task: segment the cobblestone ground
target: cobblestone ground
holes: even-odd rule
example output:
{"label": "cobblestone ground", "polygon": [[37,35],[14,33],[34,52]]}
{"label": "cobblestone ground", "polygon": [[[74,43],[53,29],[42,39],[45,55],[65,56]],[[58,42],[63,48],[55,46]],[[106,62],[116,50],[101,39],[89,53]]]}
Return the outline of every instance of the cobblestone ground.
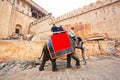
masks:
{"label": "cobblestone ground", "polygon": [[76,68],[74,61],[73,59],[72,62],[72,68],[68,69],[67,67],[66,69],[66,60],[58,60],[57,63],[59,69],[60,70],[56,72],[52,72],[51,69],[51,63],[49,61],[46,63],[45,70],[40,72],[38,69],[40,67],[38,66],[31,69],[22,70],[22,71],[18,69],[16,68],[18,67],[15,67],[11,69],[6,72],[2,73],[4,72],[0,71],[0,80],[120,80],[120,58],[117,58],[112,56],[108,56],[104,55],[105,56],[95,56],[87,59],[87,65],[83,65],[83,64],[82,62],[81,64],[82,66],[80,68]]}

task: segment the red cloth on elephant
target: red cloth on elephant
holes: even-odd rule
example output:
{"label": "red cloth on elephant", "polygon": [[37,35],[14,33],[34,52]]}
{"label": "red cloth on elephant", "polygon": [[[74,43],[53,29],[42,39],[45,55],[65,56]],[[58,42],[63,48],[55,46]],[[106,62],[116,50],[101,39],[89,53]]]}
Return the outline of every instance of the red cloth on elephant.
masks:
{"label": "red cloth on elephant", "polygon": [[61,32],[63,33],[57,33],[53,35],[51,35],[49,40],[48,41],[48,48],[50,52],[50,55],[52,59],[57,58],[59,58],[67,55],[68,54],[69,54],[74,51],[74,49],[71,45],[69,37],[67,33],[65,32]]}
{"label": "red cloth on elephant", "polygon": [[51,36],[51,39],[54,51],[55,52],[59,51],[64,50],[71,47],[70,41],[67,33],[66,32],[62,32],[64,33],[55,34]]}

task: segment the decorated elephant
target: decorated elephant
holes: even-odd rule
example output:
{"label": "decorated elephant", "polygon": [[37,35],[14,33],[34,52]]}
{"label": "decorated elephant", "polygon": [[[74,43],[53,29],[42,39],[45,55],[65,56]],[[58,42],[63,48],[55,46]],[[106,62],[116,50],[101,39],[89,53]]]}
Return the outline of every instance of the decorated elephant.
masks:
{"label": "decorated elephant", "polygon": [[[84,64],[86,64],[85,56],[84,52],[83,43],[84,43],[80,37],[77,37],[76,41],[75,43],[74,39],[70,37],[70,44],[71,42],[73,49],[74,47],[74,51],[67,55],[67,68],[70,68],[71,66],[71,58],[73,58],[76,62],[76,66],[79,67],[80,67],[80,61],[75,52],[75,48],[81,49],[82,53],[82,57],[84,61]],[[42,58],[42,62],[39,68],[40,71],[44,70],[44,68],[46,61],[50,60],[52,65],[52,71],[57,71],[58,70],[57,66],[56,61],[57,58],[53,59],[51,59],[47,45],[46,43],[43,48],[42,53],[43,57]],[[77,46],[76,48],[76,43],[77,41]]]}

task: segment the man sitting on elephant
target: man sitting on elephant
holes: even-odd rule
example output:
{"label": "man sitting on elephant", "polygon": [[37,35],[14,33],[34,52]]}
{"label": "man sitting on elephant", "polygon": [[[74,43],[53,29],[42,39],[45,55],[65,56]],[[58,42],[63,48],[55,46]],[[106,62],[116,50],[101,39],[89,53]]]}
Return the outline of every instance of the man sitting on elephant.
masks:
{"label": "man sitting on elephant", "polygon": [[58,30],[58,28],[54,23],[51,29],[51,32],[57,32]]}

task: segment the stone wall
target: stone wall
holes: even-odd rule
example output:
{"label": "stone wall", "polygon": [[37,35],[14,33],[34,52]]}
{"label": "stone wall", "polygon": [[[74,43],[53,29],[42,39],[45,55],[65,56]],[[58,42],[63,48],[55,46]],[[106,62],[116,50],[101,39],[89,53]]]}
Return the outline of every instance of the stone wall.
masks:
{"label": "stone wall", "polygon": [[42,49],[44,42],[39,42],[25,41],[0,41],[0,61],[8,60],[19,59],[38,59],[38,56],[39,58],[42,52]]}
{"label": "stone wall", "polygon": [[44,34],[44,36],[49,35],[51,34],[51,30],[50,32],[51,27],[49,25],[51,19],[51,15],[49,15],[44,17],[43,17],[30,23],[29,28],[30,26],[30,31],[28,32],[35,35],[40,34],[43,36]]}
{"label": "stone wall", "polygon": [[[50,30],[49,28],[53,25],[51,24],[54,23],[59,26],[59,25],[63,25],[64,28],[68,31],[69,31],[70,27],[73,26],[75,27],[75,33],[83,38],[86,38],[96,36],[102,36],[109,39],[114,39],[119,40],[120,38],[120,14],[119,16],[120,11],[119,9],[120,5],[120,1],[118,0],[102,0],[104,1],[99,0],[97,1],[95,2],[97,3],[92,3],[89,5],[84,6],[83,8],[79,8],[73,11],[67,13],[56,18],[50,18],[50,22],[49,24],[46,20],[46,22],[44,25],[40,23],[38,23],[35,25],[34,26],[34,31],[36,34],[42,31],[36,32],[38,26],[39,24],[39,27],[42,26],[47,29]],[[47,26],[43,26],[45,25],[47,24]],[[49,36],[49,33],[48,34]]]}
{"label": "stone wall", "polygon": [[[39,41],[1,41],[0,44],[0,61],[10,60],[19,59],[17,60],[27,59],[34,60],[41,56],[43,46],[45,43],[45,41],[41,41],[43,40]],[[107,41],[86,41],[84,44],[85,52],[85,56],[88,57],[95,55],[106,54],[115,54],[115,42],[113,41],[109,41],[105,40]],[[81,50],[76,49],[77,56],[78,55],[81,59]]]}
{"label": "stone wall", "polygon": [[[14,35],[15,33],[16,26],[19,25],[21,28],[21,33],[19,34],[27,34],[29,29],[29,25],[32,21],[37,20],[30,16],[31,15],[30,11],[28,14],[28,10],[27,10],[22,7],[23,8],[18,8],[18,7],[15,2],[15,4],[14,4],[9,1],[5,0],[0,0],[0,13],[1,11],[0,15],[0,19],[1,17],[0,22],[0,38],[6,38],[10,35]],[[19,7],[21,7],[20,4]]]}
{"label": "stone wall", "polygon": [[[29,16],[28,16],[24,13],[14,7],[14,13],[11,15],[13,15],[13,19],[11,20],[13,20],[11,26],[12,24],[11,29],[12,27],[11,31],[8,32],[13,32],[15,33],[15,29],[16,25],[20,25],[22,27],[22,31],[21,34],[27,34],[28,33],[29,27],[30,22],[34,21],[35,19]],[[10,34],[11,34],[12,33],[10,33]]]}
{"label": "stone wall", "polygon": [[[65,14],[61,16],[54,19],[54,23],[58,24],[56,25],[61,25],[65,26],[67,25],[69,29],[72,25],[73,26],[76,28],[76,33],[79,33],[79,35],[83,37],[84,36],[84,37],[97,36],[103,36],[107,38],[120,39],[120,35],[119,37],[120,31],[119,33],[120,27],[120,14],[119,16],[120,11],[119,9],[120,5],[120,1],[118,0],[104,0],[103,2],[99,0],[95,3],[91,3],[90,5],[86,6],[85,6],[82,8],[80,8]],[[81,22],[84,25],[82,26],[81,27]],[[81,35],[80,31],[81,32],[83,33]],[[86,25],[88,26],[83,26]],[[79,30],[78,28],[79,26]],[[85,35],[83,35],[84,33]]]}
{"label": "stone wall", "polygon": [[[33,19],[27,16],[18,10],[16,9],[12,10],[12,7],[10,3],[5,0],[4,1],[0,1],[0,12],[2,12],[2,14],[0,13],[1,18],[3,18],[0,21],[1,22],[0,27],[0,37],[6,37],[12,33],[14,29],[17,24],[21,24],[22,28],[22,32],[23,34],[28,32],[38,36],[35,38],[38,39],[38,42],[28,41],[0,41],[0,60],[20,59],[36,59],[40,56],[42,49],[44,43],[41,43],[39,39],[43,40],[43,39],[47,40],[51,34],[52,34],[50,30],[53,22],[54,23],[57,25],[63,25],[64,29],[65,28],[68,32],[72,26],[75,27],[75,31],[76,35],[80,36],[84,39],[88,38],[89,37],[102,36],[108,39],[111,39],[120,40],[120,13],[120,1],[118,0],[104,0],[102,3],[100,0],[95,3],[91,3],[91,4],[67,13],[56,18],[50,17],[52,16],[47,16],[37,20],[33,20]],[[110,54],[114,54],[115,52],[115,42],[107,41],[88,41],[84,43],[85,48],[85,52],[86,56],[90,56],[98,54],[106,54],[106,53]],[[78,55],[81,57],[81,52],[80,50],[76,50]],[[6,7],[2,6],[7,3]],[[8,17],[5,16],[8,15]],[[41,37],[41,38],[38,37],[42,36]]]}
{"label": "stone wall", "polygon": [[[8,2],[7,1],[0,0],[0,39],[1,37],[7,37],[8,36],[8,31],[9,31],[10,18],[11,19],[11,11],[12,11],[12,7],[11,4]],[[4,7],[4,5],[6,6]],[[5,5],[6,4],[6,5]]]}

